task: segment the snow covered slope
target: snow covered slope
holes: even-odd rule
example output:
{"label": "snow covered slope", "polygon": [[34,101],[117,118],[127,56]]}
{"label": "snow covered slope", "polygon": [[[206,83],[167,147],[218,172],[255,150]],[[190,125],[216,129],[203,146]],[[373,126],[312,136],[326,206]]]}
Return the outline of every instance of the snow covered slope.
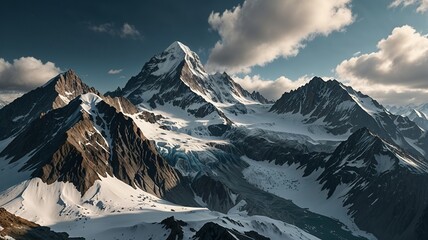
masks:
{"label": "snow covered slope", "polygon": [[8,212],[4,208],[0,208],[0,239],[9,240],[15,239],[36,240],[41,240],[39,239],[48,240],[84,240],[80,238],[74,238],[70,239],[68,233],[57,233],[52,231],[48,228],[44,227],[14,215]]}
{"label": "snow covered slope", "polygon": [[100,177],[93,186],[82,196],[73,184],[57,182],[48,185],[38,178],[31,179],[14,186],[0,194],[0,206],[4,207],[10,212],[40,224],[49,226],[56,231],[66,231],[72,236],[81,236],[87,239],[125,239],[138,237],[144,239],[164,239],[172,232],[161,221],[172,216],[186,223],[182,230],[184,238],[189,238],[195,236],[195,231],[201,229],[203,225],[210,222],[215,223],[223,227],[243,234],[252,231],[272,239],[318,239],[292,225],[260,216],[249,216],[244,212],[239,211],[239,208],[227,215],[210,211],[205,208],[193,208],[176,205],[160,199],[137,188],[133,188],[125,183],[113,177]]}

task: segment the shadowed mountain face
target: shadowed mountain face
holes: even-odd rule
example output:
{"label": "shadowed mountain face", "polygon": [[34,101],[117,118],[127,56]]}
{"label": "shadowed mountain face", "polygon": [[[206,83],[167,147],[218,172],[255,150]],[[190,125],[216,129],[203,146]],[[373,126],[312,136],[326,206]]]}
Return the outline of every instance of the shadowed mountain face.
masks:
{"label": "shadowed mountain face", "polygon": [[212,177],[206,175],[202,175],[194,178],[191,186],[196,195],[200,196],[202,201],[207,204],[209,209],[213,209],[213,210],[225,213],[230,209],[237,204],[236,199],[237,195],[233,193],[230,189],[221,182],[212,178]]}
{"label": "shadowed mountain face", "polygon": [[62,107],[68,104],[72,100],[81,94],[90,93],[100,94],[95,89],[90,87],[83,83],[73,70],[70,70],[57,76],[44,85],[20,97],[0,110],[0,140],[15,134],[21,130],[33,120],[37,118],[42,114],[54,109]]}
{"label": "shadowed mountain face", "polygon": [[428,192],[425,188],[425,184],[428,183],[428,165],[424,159],[417,159],[399,148],[383,140],[366,129],[360,129],[350,136],[348,140],[340,144],[326,162],[326,167],[319,179],[323,189],[327,189],[330,197],[339,189],[347,189],[343,199],[344,206],[349,206],[349,214],[352,215],[360,228],[373,233],[381,239],[418,239],[419,223],[424,221],[422,214],[428,206]]}
{"label": "shadowed mountain face", "polygon": [[210,222],[205,224],[204,225],[198,232],[197,231],[194,237],[197,239],[214,240],[220,239],[225,240],[249,240],[253,239],[264,240],[269,240],[269,238],[263,236],[253,231],[245,232],[244,234],[232,229],[229,229],[221,226],[215,223]]}

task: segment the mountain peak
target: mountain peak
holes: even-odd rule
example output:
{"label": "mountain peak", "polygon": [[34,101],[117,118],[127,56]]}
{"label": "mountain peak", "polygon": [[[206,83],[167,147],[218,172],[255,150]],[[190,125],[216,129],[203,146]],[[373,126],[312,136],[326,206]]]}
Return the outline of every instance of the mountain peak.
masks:
{"label": "mountain peak", "polygon": [[38,118],[40,114],[48,112],[54,109],[60,108],[65,106],[72,100],[82,94],[89,93],[94,93],[100,95],[100,93],[95,89],[86,85],[76,74],[72,69],[58,75],[41,87],[35,89],[17,99],[12,103],[0,110],[0,139],[8,137],[17,132],[33,119]]}
{"label": "mountain peak", "polygon": [[327,81],[320,77],[316,76],[309,81],[308,85],[310,86],[314,86],[319,88],[328,87],[330,88],[333,87],[337,89],[344,89],[349,88],[338,81],[334,79],[330,80],[327,80]]}
{"label": "mountain peak", "polygon": [[75,71],[73,69],[69,69],[65,72],[64,73],[64,74],[70,76],[77,75]]}
{"label": "mountain peak", "polygon": [[75,71],[71,69],[67,70],[67,71],[60,73],[56,76],[50,80],[44,85],[41,87],[43,88],[47,86],[52,86],[52,85],[56,86],[61,83],[64,84],[75,84],[82,85],[83,83],[82,81]]}
{"label": "mountain peak", "polygon": [[317,83],[325,83],[325,82],[321,77],[315,76],[310,80],[310,82]]}
{"label": "mountain peak", "polygon": [[178,41],[173,42],[165,51],[167,52],[172,51],[180,51],[184,53],[188,53],[187,54],[192,52],[189,47],[182,43]]}
{"label": "mountain peak", "polygon": [[162,57],[169,56],[170,61],[171,60],[176,59],[177,61],[181,61],[190,58],[197,59],[195,60],[200,61],[198,55],[192,51],[189,47],[182,43],[178,41],[175,41],[164,50],[161,54]]}
{"label": "mountain peak", "polygon": [[107,94],[111,96],[126,96],[132,103],[137,104],[145,103],[152,108],[155,108],[166,103],[170,103],[183,109],[196,113],[198,109],[189,109],[189,107],[196,107],[200,108],[202,103],[205,109],[211,109],[208,112],[204,110],[198,111],[205,113],[199,116],[210,114],[215,109],[214,105],[219,104],[234,104],[241,103],[240,101],[252,102],[257,101],[263,103],[270,102],[260,95],[252,95],[238,84],[226,73],[208,74],[200,60],[199,56],[188,47],[179,41],[175,41],[167,48],[162,52],[151,58],[143,67],[140,73],[136,76],[130,79],[124,88]]}
{"label": "mountain peak", "polygon": [[183,67],[183,63],[192,70],[190,71],[200,76],[204,77],[208,76],[199,58],[199,56],[188,47],[179,41],[175,41],[167,48],[161,53],[152,58],[149,63],[148,66],[153,75],[158,76],[166,75],[171,73],[175,71],[181,71]]}

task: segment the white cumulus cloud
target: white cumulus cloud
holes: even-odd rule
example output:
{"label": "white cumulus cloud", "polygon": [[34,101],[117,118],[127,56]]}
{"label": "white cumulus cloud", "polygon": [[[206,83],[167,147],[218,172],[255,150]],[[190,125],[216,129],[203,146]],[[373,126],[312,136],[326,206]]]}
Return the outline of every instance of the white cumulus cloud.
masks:
{"label": "white cumulus cloud", "polygon": [[245,0],[243,4],[222,13],[212,12],[208,20],[211,28],[219,33],[221,39],[216,43],[210,54],[207,65],[208,69],[220,71],[225,70],[232,73],[243,72],[249,72],[252,66],[262,66],[279,57],[289,57],[297,55],[300,49],[304,47],[305,43],[319,35],[327,36],[334,31],[339,31],[353,22],[354,18],[350,6],[351,0]]}
{"label": "white cumulus cloud", "polygon": [[50,62],[43,63],[42,61],[33,57],[21,57],[21,58],[13,60],[13,62],[9,62],[2,58],[0,58],[0,92],[12,91],[25,92],[33,89],[42,85],[52,78],[59,74],[60,70],[54,63]]}
{"label": "white cumulus cloud", "polygon": [[410,26],[407,25],[395,28],[388,37],[378,42],[377,47],[377,51],[370,53],[364,54],[345,60],[336,67],[336,71],[339,77],[347,81],[352,85],[380,100],[384,103],[393,104],[399,104],[402,102],[427,102],[428,98],[427,94],[428,86],[428,37],[419,33]]}

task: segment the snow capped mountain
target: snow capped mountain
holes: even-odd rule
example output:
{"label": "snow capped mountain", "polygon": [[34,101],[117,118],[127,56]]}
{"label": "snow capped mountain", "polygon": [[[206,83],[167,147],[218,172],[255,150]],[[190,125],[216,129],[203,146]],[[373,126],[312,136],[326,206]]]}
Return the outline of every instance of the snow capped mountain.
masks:
{"label": "snow capped mountain", "polygon": [[[147,139],[143,132],[154,127],[146,125],[161,121],[166,117],[139,112],[135,106],[124,98],[106,97],[98,93],[95,89],[87,88],[71,70],[52,80],[44,86],[24,95],[10,106],[20,107],[21,102],[34,102],[34,111],[30,111],[25,117],[29,122],[0,141],[0,174],[2,178],[0,189],[0,205],[12,213],[44,225],[49,225],[56,231],[66,231],[75,236],[83,236],[89,239],[114,239],[126,234],[135,236],[135,228],[150,229],[139,234],[151,238],[169,235],[171,226],[166,219],[173,216],[181,221],[185,220],[188,227],[182,226],[183,236],[204,238],[209,231],[220,236],[255,236],[263,238],[267,235],[271,239],[293,239],[297,236],[307,239],[317,239],[299,228],[265,217],[248,216],[240,207],[245,206],[244,202],[238,203],[236,194],[217,180],[202,177],[191,186],[188,178],[181,175],[158,153],[153,141]],[[202,204],[206,202],[214,208],[225,207],[222,214],[203,208],[193,208],[173,204],[162,199],[169,199],[177,203],[183,202],[188,206],[197,206],[199,198]],[[68,98],[63,94],[73,88],[82,94]],[[41,100],[33,91],[50,97]],[[203,188],[204,184],[209,184],[213,187],[211,192]],[[228,204],[222,204],[225,195],[231,197]],[[155,220],[159,225],[152,225]],[[192,190],[196,191],[199,197]]]}
{"label": "snow capped mountain", "polygon": [[406,118],[392,114],[376,101],[368,96],[356,91],[350,87],[344,85],[335,80],[324,81],[321,78],[315,77],[307,84],[293,91],[284,94],[272,107],[270,111],[278,114],[293,115],[301,115],[305,124],[310,124],[317,123],[323,125],[326,130],[335,135],[348,135],[356,131],[361,128],[366,127],[388,141],[392,142],[413,153],[418,154],[426,154],[423,152],[419,151],[419,146],[415,148],[414,143],[418,141],[424,134],[423,130],[413,122]]}
{"label": "snow capped mountain", "polygon": [[414,110],[425,115],[428,115],[428,103],[424,103],[426,104],[414,105],[416,104],[411,104],[404,106],[388,106],[389,111],[395,114],[400,115],[407,116],[411,114],[413,110]]}
{"label": "snow capped mountain", "polygon": [[176,172],[158,154],[152,143],[147,139],[133,121],[94,93],[88,93],[76,98],[64,107],[50,111],[34,121],[24,130],[18,134],[4,150],[0,152],[0,156],[9,159],[10,163],[18,163],[22,160],[23,167],[18,171],[30,171],[32,177],[37,177],[48,183],[53,183],[57,181],[73,183],[83,195],[100,177],[114,176],[132,186],[138,187],[158,196],[163,196],[170,190],[179,185],[180,179]]}
{"label": "snow capped mountain", "polygon": [[407,117],[414,122],[419,126],[425,130],[428,130],[428,104],[423,104],[419,105],[409,105],[402,107],[390,107],[389,109],[392,113],[403,116],[403,117]]}
{"label": "snow capped mountain", "polygon": [[243,104],[251,102],[265,103],[269,102],[265,98],[258,93],[250,93],[242,88],[239,84],[235,83],[232,78],[225,73],[222,74],[218,73],[211,75],[206,72],[197,54],[192,51],[186,46],[179,42],[174,42],[163,52],[153,57],[144,66],[140,73],[136,76],[131,78],[123,89],[107,94],[114,96],[124,96],[131,100],[134,104],[141,104],[146,107],[157,108],[166,104],[170,104],[178,107],[199,118],[203,118],[216,111],[223,118],[222,108],[228,107],[236,110],[243,107]]}
{"label": "snow capped mountain", "polygon": [[18,98],[3,108],[0,109],[0,140],[15,134],[21,130],[29,123],[43,114],[53,109],[57,109],[66,105],[77,96],[86,93],[92,93],[99,94],[95,89],[90,87],[83,83],[73,70],[70,70],[57,76],[44,85]]}

